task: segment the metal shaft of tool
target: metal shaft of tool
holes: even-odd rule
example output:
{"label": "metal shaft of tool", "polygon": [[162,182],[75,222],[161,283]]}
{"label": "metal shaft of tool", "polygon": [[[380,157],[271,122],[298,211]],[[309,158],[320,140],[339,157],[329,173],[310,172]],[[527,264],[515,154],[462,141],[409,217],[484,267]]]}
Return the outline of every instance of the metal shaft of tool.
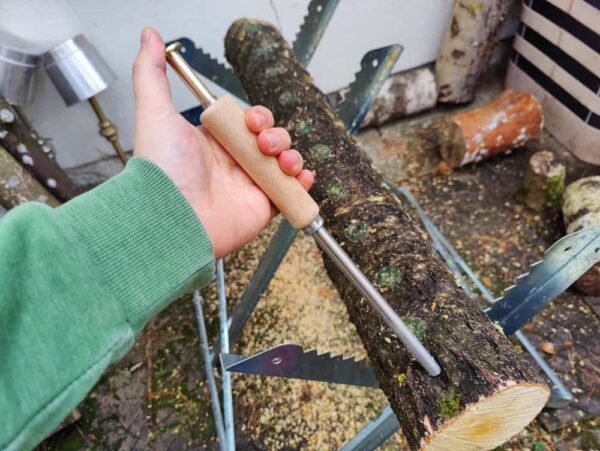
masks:
{"label": "metal shaft of tool", "polygon": [[[395,334],[431,376],[437,376],[442,372],[439,365],[422,343],[412,332],[345,252],[323,226],[323,219],[318,215],[311,225],[304,229],[306,233],[313,236],[317,242],[343,272],[353,285],[385,321]],[[176,42],[166,47],[166,57],[168,62],[175,70],[179,76],[202,104],[206,110],[216,99],[185,60],[179,51],[181,44]]]}
{"label": "metal shaft of tool", "polygon": [[178,42],[174,42],[165,49],[167,62],[175,69],[175,71],[178,75],[206,110],[210,105],[216,101],[216,97],[212,94],[204,83],[200,79],[191,66],[187,62],[181,54],[179,50],[182,45]]}
{"label": "metal shaft of tool", "polygon": [[312,236],[319,245],[334,262],[352,284],[377,312],[400,340],[432,377],[441,374],[441,368],[434,358],[410,329],[392,308],[342,248],[323,226],[323,220],[319,215],[310,226],[303,231]]}

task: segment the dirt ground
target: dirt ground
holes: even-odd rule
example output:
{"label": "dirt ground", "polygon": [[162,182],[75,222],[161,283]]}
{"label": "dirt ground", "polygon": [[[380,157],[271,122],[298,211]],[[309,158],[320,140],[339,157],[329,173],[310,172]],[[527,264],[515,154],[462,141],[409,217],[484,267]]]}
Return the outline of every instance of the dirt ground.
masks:
{"label": "dirt ground", "polygon": [[[435,223],[492,292],[498,295],[534,262],[540,259],[547,247],[564,234],[560,211],[533,212],[515,200],[529,155],[540,147],[550,149],[567,165],[568,181],[600,173],[600,169],[577,161],[548,135],[524,149],[444,175],[438,172],[439,157],[427,140],[426,123],[449,111],[439,110],[363,132],[357,137],[380,171],[398,186],[408,186]],[[142,450],[216,449],[212,417],[199,351],[196,324],[190,299],[181,299],[159,315],[140,336],[131,352],[117,365],[109,370],[78,410],[80,416],[43,444],[40,449],[72,450],[79,449]],[[336,449],[347,441],[387,403],[380,390],[302,381],[233,375],[237,449]],[[577,398],[571,406],[557,410],[546,409],[530,427],[501,448],[508,450],[551,450],[600,449],[597,417],[600,412],[600,301],[569,290],[524,328],[534,344],[552,343],[555,352],[545,356]],[[233,351],[247,355],[280,343],[291,342],[322,351],[362,357],[366,356],[346,313],[345,308],[325,273],[316,247],[310,238],[298,236]],[[227,293],[231,305],[240,297],[276,225],[271,226],[254,242],[225,260]],[[216,337],[215,291],[213,286],[203,292],[210,336]],[[489,80],[476,102],[483,103],[499,91],[499,83]],[[383,448],[404,449],[404,441],[398,433]],[[87,177],[85,169],[78,176]]]}

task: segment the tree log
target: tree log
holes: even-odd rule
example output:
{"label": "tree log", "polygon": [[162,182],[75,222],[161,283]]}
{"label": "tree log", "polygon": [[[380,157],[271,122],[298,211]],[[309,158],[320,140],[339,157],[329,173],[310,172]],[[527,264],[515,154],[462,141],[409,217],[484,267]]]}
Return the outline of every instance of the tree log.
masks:
{"label": "tree log", "polygon": [[431,67],[423,67],[391,75],[382,87],[380,92],[375,99],[371,108],[363,120],[361,127],[377,126],[391,120],[420,112],[435,107],[437,100],[437,88]]}
{"label": "tree log", "polygon": [[[562,206],[564,223],[568,234],[586,228],[600,225],[600,176],[592,176],[580,179],[568,185],[564,193]],[[600,263],[597,263],[580,278],[574,285],[580,291],[587,294],[595,296],[600,296]]]}
{"label": "tree log", "polygon": [[523,184],[518,196],[528,207],[536,211],[541,211],[548,208],[556,208],[560,206],[561,201],[564,188],[564,183],[566,172],[565,166],[556,160],[554,154],[549,151],[538,151],[530,158],[524,179]]}
{"label": "tree log", "polygon": [[316,184],[310,192],[319,204],[328,229],[370,280],[374,281],[386,299],[430,350],[442,367],[442,375],[432,379],[414,360],[381,319],[360,296],[331,260],[324,256],[325,267],[347,307],[350,319],[357,329],[382,388],[397,415],[411,448],[464,450],[493,448],[517,433],[535,417],[548,399],[549,391],[534,368],[493,325],[478,307],[455,283],[455,279],[432,249],[424,233],[384,185],[382,178],[346,130],[291,49],[274,27],[260,21],[238,20],[230,27],[225,40],[226,56],[238,75],[252,103],[265,105],[273,111],[276,121],[290,132],[294,146],[303,154],[307,167],[316,172]]}
{"label": "tree log", "polygon": [[45,203],[51,206],[58,206],[59,202],[11,156],[6,149],[0,146],[0,205],[7,209],[12,208],[29,201],[36,201]]}
{"label": "tree log", "polygon": [[505,90],[493,101],[485,105],[468,111],[455,114],[439,121],[431,127],[439,144],[441,157],[454,168],[486,159],[522,146],[530,140],[539,137],[543,123],[543,114],[540,104],[534,96],[528,93]]}
{"label": "tree log", "polygon": [[18,161],[51,193],[62,202],[68,201],[82,191],[75,185],[64,171],[43,149],[43,140],[40,140],[36,132],[20,119],[13,107],[4,99],[0,97],[0,144]]}
{"label": "tree log", "polygon": [[492,51],[497,44],[502,23],[509,10],[513,0],[456,0],[451,19],[441,44],[435,67],[435,71],[438,88],[440,102],[451,103],[466,103],[474,99],[477,82],[482,74],[486,70]]}

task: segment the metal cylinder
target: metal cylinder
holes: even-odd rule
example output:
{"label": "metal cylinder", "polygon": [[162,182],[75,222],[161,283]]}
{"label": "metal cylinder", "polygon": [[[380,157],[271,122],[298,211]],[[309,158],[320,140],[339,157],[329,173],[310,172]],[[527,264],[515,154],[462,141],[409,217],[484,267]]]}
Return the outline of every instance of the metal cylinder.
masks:
{"label": "metal cylinder", "polygon": [[33,97],[34,91],[36,71],[39,60],[39,56],[22,52],[12,48],[0,45],[0,96],[4,97],[9,103],[16,105],[24,105],[30,103]]}
{"label": "metal cylinder", "polygon": [[67,106],[71,106],[98,94],[109,86],[117,77],[99,53],[84,36],[80,34],[58,45],[42,55],[42,62],[45,69]]}

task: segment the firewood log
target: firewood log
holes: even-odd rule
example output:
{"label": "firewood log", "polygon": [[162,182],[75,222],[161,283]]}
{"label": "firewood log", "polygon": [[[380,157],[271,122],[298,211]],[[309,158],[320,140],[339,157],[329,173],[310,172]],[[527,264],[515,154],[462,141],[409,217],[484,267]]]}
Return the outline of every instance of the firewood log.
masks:
{"label": "firewood log", "polygon": [[493,448],[517,433],[537,415],[548,399],[549,391],[536,370],[456,284],[455,279],[432,249],[426,235],[385,186],[381,176],[348,133],[289,46],[274,27],[263,22],[241,19],[232,24],[225,39],[226,55],[242,83],[252,103],[265,105],[273,111],[276,121],[290,132],[294,147],[302,153],[308,167],[316,172],[316,183],[310,193],[319,204],[328,229],[435,357],[442,367],[442,374],[435,378],[428,375],[333,263],[324,256],[326,270],[341,296],[367,352],[380,384],[396,414],[412,449],[449,449],[464,450]]}
{"label": "firewood log", "polygon": [[36,201],[45,203],[51,206],[58,206],[59,202],[34,178],[9,154],[7,150],[0,146],[0,205],[7,209],[12,208],[29,201]]}
{"label": "firewood log", "polygon": [[71,180],[61,167],[49,157],[42,147],[35,131],[30,128],[28,124],[21,120],[11,105],[4,99],[0,97],[0,144],[30,173],[51,193],[63,203],[78,195],[81,191]]}
{"label": "firewood log", "polygon": [[[567,233],[571,233],[586,228],[600,225],[600,176],[593,176],[580,179],[568,185],[564,193],[562,209],[564,222]],[[600,296],[600,263],[597,263],[580,278],[574,285],[580,291],[587,294],[595,296]]]}
{"label": "firewood log", "polygon": [[513,1],[509,0],[456,0],[451,19],[442,40],[435,67],[435,71],[439,94],[438,101],[448,103],[464,103],[473,101],[476,87],[482,73],[486,70],[492,51],[498,42],[501,25]]}
{"label": "firewood log", "polygon": [[518,196],[528,207],[536,211],[541,211],[548,208],[556,208],[560,206],[561,201],[564,189],[564,183],[566,172],[565,166],[556,160],[554,154],[549,151],[538,151],[530,158],[524,179],[523,184]]}
{"label": "firewood log", "polygon": [[391,75],[386,81],[375,99],[371,108],[363,120],[361,127],[377,126],[394,119],[417,113],[435,107],[437,100],[437,88],[431,67],[423,67]]}
{"label": "firewood log", "polygon": [[493,101],[480,107],[452,115],[435,123],[431,128],[438,142],[441,157],[454,168],[463,166],[470,163],[481,161],[525,145],[528,141],[539,136],[543,123],[543,116],[541,106],[535,97],[528,93],[505,90]]}

